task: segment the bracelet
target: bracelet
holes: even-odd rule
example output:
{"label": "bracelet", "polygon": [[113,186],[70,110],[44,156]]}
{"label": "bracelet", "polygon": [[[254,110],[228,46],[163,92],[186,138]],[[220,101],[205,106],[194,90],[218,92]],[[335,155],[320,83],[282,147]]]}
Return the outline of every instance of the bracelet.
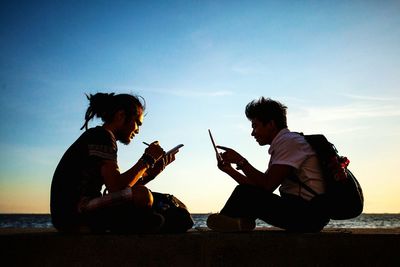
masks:
{"label": "bracelet", "polygon": [[139,162],[143,162],[141,163],[144,164],[146,169],[149,169],[150,167],[150,165],[141,158],[140,157]]}
{"label": "bracelet", "polygon": [[156,161],[155,160],[153,157],[146,153],[144,153],[140,159],[141,160],[149,167],[147,168],[152,168],[154,165]]}
{"label": "bracelet", "polygon": [[249,162],[244,158],[243,158],[237,163],[235,164],[237,165],[236,168],[238,170],[242,170],[245,164]]}

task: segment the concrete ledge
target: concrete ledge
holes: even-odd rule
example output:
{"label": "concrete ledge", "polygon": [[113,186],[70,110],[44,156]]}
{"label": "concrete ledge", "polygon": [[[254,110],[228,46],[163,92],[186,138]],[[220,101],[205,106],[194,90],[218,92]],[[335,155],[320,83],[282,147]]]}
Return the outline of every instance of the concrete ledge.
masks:
{"label": "concrete ledge", "polygon": [[341,266],[400,266],[400,258],[397,253],[400,245],[400,229],[327,229],[320,233],[310,234],[289,233],[277,229],[263,228],[247,233],[219,233],[202,229],[193,230],[184,234],[119,235],[115,234],[102,234],[67,235],[58,233],[53,229],[0,229],[0,251],[2,262],[8,263],[12,266],[164,266]]}

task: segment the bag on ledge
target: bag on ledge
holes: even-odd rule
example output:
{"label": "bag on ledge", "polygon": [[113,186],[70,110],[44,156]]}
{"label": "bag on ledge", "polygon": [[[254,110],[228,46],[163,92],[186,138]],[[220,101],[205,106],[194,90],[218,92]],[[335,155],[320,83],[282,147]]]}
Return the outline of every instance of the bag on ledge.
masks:
{"label": "bag on ledge", "polygon": [[326,184],[326,193],[322,195],[318,195],[315,191],[303,183],[297,178],[297,182],[301,184],[305,189],[315,195],[316,199],[322,200],[330,218],[337,220],[350,219],[358,216],[362,213],[364,200],[361,186],[355,177],[347,167],[350,161],[345,157],[338,155],[338,152],[333,144],[328,141],[325,136],[320,134],[312,135],[304,135],[300,133],[312,147],[318,157]]}
{"label": "bag on ledge", "polygon": [[182,233],[192,228],[194,223],[190,213],[187,208],[179,199],[172,195],[154,192],[152,192],[154,198],[153,207],[154,210],[164,216],[165,220],[164,226],[161,231],[168,233]]}

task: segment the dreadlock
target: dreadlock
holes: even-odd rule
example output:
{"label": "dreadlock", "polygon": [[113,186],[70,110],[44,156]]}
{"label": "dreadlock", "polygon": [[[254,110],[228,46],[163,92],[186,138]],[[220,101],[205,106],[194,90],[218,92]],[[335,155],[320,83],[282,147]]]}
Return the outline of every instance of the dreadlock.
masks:
{"label": "dreadlock", "polygon": [[[143,112],[145,109],[145,101],[143,97],[126,94],[104,93],[97,93],[94,95],[90,94],[86,96],[89,101],[89,106],[85,114],[85,122],[81,128],[87,130],[89,121],[95,117],[100,118],[104,122],[111,122],[116,112],[120,110],[124,111],[126,115],[126,119],[131,119],[133,116],[137,116],[140,108]],[[141,99],[143,103],[139,100]]]}

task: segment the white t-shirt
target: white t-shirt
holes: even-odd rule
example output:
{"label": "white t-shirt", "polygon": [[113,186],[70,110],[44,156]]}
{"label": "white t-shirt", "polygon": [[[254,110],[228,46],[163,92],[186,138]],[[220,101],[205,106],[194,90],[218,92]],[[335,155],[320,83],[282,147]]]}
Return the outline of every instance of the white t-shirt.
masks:
{"label": "white t-shirt", "polygon": [[[269,166],[276,164],[287,165],[294,167],[296,170],[296,174],[302,182],[318,193],[325,193],[325,183],[323,179],[321,169],[318,160],[314,151],[307,142],[304,137],[297,133],[291,132],[286,128],[281,130],[273,140],[268,151],[271,156]],[[291,194],[299,196],[309,201],[314,195],[305,189],[296,182],[289,179],[290,178],[285,178],[282,183],[279,189],[281,193]]]}

